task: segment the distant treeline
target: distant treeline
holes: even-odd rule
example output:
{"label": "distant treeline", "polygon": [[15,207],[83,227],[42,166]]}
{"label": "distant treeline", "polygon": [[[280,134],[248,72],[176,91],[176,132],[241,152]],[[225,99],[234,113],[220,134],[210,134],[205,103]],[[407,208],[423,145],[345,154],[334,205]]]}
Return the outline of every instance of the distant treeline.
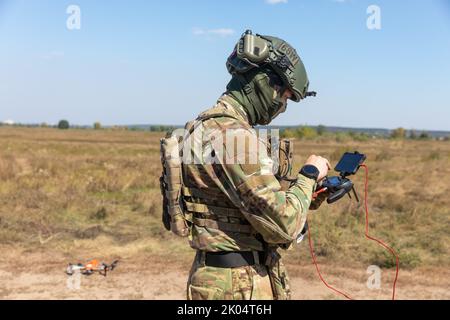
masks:
{"label": "distant treeline", "polygon": [[180,128],[180,126],[163,125],[122,125],[102,126],[100,122],[95,122],[92,126],[86,125],[75,125],[71,124],[66,120],[62,120],[57,124],[51,125],[46,123],[36,124],[28,124],[16,123],[12,124],[0,122],[0,126],[18,127],[37,128],[39,127],[44,128],[53,128],[65,130],[66,129],[90,129],[99,130],[103,129],[108,130],[121,130],[140,131],[163,132],[171,131],[177,128]]}
{"label": "distant treeline", "polygon": [[[277,127],[269,126],[264,128],[275,128],[280,129],[280,135],[285,138],[310,139],[333,138],[337,141],[351,140],[360,141],[365,141],[369,139],[400,139],[423,140],[450,140],[450,132],[442,131],[419,131],[412,129],[408,130],[401,127],[393,130],[385,129],[361,128],[328,127],[323,125],[314,126],[300,125],[302,126]],[[126,125],[102,126],[100,122],[95,122],[92,126],[82,125],[70,125],[68,120],[62,120],[56,125],[50,125],[46,123],[36,124],[20,124],[22,123],[10,124],[0,123],[0,126],[29,127],[42,127],[47,128],[70,129],[119,130],[141,131],[160,132],[168,132],[183,126],[163,125]]]}
{"label": "distant treeline", "polygon": [[431,132],[425,131],[407,130],[401,127],[393,130],[381,129],[364,129],[338,128],[334,127],[328,128],[322,125],[314,127],[308,126],[303,126],[284,128],[280,129],[280,135],[285,138],[311,139],[315,139],[323,137],[336,139],[338,141],[348,140],[363,141],[370,139],[375,139],[379,138],[384,139],[392,139],[431,140],[450,140],[450,132]]}

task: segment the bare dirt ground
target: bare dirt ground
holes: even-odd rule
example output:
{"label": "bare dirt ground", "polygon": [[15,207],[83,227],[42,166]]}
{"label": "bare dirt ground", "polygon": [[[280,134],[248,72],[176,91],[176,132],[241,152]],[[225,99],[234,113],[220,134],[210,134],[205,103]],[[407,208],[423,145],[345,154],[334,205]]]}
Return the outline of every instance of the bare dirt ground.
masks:
{"label": "bare dirt ground", "polygon": [[[9,252],[3,252],[0,264],[0,299],[151,299],[185,299],[185,285],[189,270],[189,264],[181,264],[171,265],[162,261],[141,257],[137,259],[122,259],[117,268],[106,277],[96,274],[89,276],[81,276],[78,289],[76,283],[76,278],[67,276],[64,272],[68,259],[49,253],[24,253],[20,254]],[[450,299],[450,270],[425,269],[421,268],[413,271],[401,270],[397,286],[397,299]],[[391,269],[382,271],[382,284],[379,290],[369,290],[366,285],[368,276],[362,268],[351,269],[347,268],[335,268],[328,266],[320,266],[324,276],[329,283],[343,290],[355,299],[391,299],[391,284],[395,271]],[[321,282],[317,276],[314,265],[302,266],[288,265],[294,299],[342,299]]]}

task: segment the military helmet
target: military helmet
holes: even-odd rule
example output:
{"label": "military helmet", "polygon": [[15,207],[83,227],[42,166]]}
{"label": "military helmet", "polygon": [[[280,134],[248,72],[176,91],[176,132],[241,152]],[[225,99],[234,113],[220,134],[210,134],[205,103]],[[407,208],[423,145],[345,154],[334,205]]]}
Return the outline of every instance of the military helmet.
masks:
{"label": "military helmet", "polygon": [[231,75],[242,74],[254,68],[259,68],[263,66],[269,66],[280,78],[285,86],[295,94],[291,99],[297,102],[309,96],[315,96],[316,92],[308,92],[309,82],[307,74],[303,63],[297,53],[295,49],[283,40],[275,37],[259,35],[260,34],[253,35],[251,30],[247,30],[241,37],[227,61],[226,65],[228,70]]}

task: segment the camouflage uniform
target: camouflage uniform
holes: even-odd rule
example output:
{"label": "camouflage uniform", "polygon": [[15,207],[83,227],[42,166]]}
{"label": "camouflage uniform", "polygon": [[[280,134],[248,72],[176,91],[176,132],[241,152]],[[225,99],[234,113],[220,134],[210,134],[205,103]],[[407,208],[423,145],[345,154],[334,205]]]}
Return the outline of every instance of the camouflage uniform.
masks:
{"label": "camouflage uniform", "polygon": [[[184,203],[188,218],[192,224],[189,237],[191,247],[198,250],[190,272],[187,288],[187,299],[290,299],[289,280],[277,249],[289,247],[304,226],[312,195],[316,182],[302,175],[298,175],[298,180],[286,191],[282,191],[280,184],[271,171],[267,169],[266,159],[258,158],[257,164],[235,163],[193,164],[183,163],[182,167],[184,184],[183,193]],[[224,94],[215,106],[199,115],[204,129],[214,129],[224,133],[226,129],[242,129],[251,132],[251,126],[245,110],[238,102],[228,95]],[[267,253],[263,261],[255,254],[257,265],[232,268],[218,268],[205,265],[205,252],[221,252],[224,251],[250,251]],[[203,152],[212,152],[211,137],[202,136]],[[185,146],[184,152],[190,152],[193,157],[203,155],[195,155],[193,148]],[[188,122],[185,128],[191,130],[197,122]],[[251,151],[245,148],[246,154]]]}

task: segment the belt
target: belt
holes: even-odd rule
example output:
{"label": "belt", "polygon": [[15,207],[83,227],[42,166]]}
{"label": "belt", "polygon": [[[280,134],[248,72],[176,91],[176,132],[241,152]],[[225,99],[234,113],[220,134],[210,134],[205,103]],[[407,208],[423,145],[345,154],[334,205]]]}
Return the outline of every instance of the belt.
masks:
{"label": "belt", "polygon": [[229,252],[224,251],[220,252],[204,252],[205,256],[205,265],[207,266],[221,268],[235,268],[245,266],[250,266],[264,263],[264,252],[256,251],[231,251]]}

